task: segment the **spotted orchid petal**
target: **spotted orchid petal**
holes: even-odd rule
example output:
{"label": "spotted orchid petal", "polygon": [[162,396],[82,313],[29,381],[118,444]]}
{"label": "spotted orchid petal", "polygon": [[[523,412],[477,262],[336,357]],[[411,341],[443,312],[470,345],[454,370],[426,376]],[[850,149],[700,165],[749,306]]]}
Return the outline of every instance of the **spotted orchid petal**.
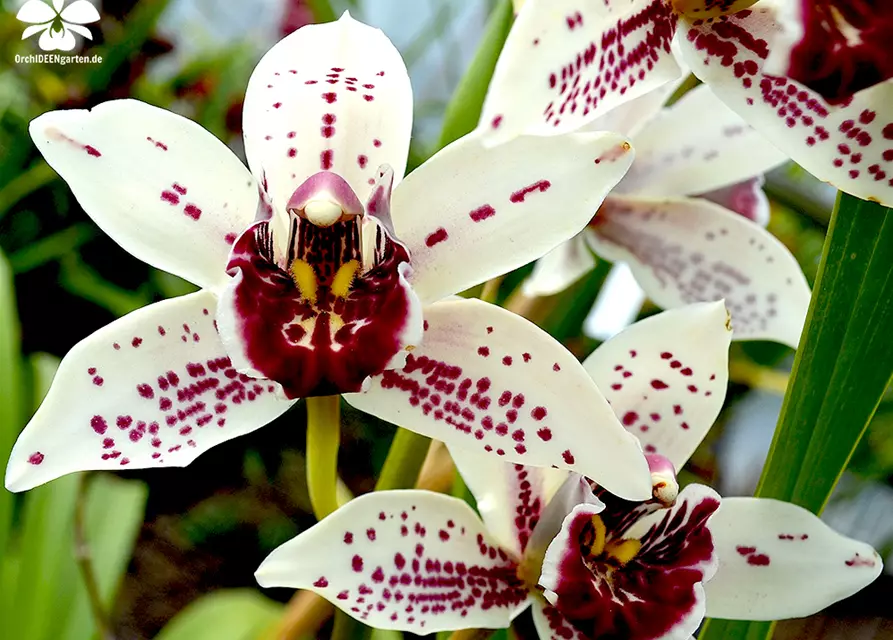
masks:
{"label": "spotted orchid petal", "polygon": [[522,285],[524,295],[532,297],[553,295],[564,290],[594,268],[596,264],[591,252],[582,235],[578,234],[546,254],[536,262],[532,272]]}
{"label": "spotted orchid petal", "polygon": [[274,241],[281,244],[279,237],[287,231],[287,204],[296,188],[317,172],[328,171],[341,175],[363,203],[371,192],[378,177],[378,166],[386,164],[393,168],[396,182],[401,179],[406,166],[412,123],[412,92],[406,69],[400,54],[382,32],[354,20],[346,12],[337,22],[302,27],[276,44],[259,62],[250,79],[243,108],[243,130],[248,163],[277,219],[274,228]]}
{"label": "spotted orchid petal", "polygon": [[144,307],[110,324],[80,342],[65,356],[46,398],[15,444],[6,473],[6,487],[11,491],[23,491],[74,471],[184,466],[211,447],[261,427],[288,409],[291,403],[278,398],[275,383],[242,377],[233,369],[214,326],[216,299],[213,293],[204,291]]}
{"label": "spotted orchid petal", "polygon": [[256,188],[250,174],[226,146],[194,122],[169,112],[135,100],[114,100],[87,110],[54,111],[38,117],[30,124],[31,137],[49,164],[66,180],[82,207],[106,233],[133,255],[154,266],[180,276],[202,287],[213,287],[226,280],[225,267],[231,246],[238,234],[253,220],[257,206]]}
{"label": "spotted orchid petal", "polygon": [[410,354],[405,366],[373,377],[368,392],[344,396],[354,407],[456,447],[487,452],[507,462],[572,470],[595,479],[614,493],[632,499],[644,499],[651,495],[650,475],[637,441],[621,426],[603,396],[579,362],[555,340],[527,320],[495,306],[475,300],[449,300],[425,308],[426,329],[421,345]]}
{"label": "spotted orchid petal", "polygon": [[590,227],[592,233],[587,236],[596,252],[607,259],[627,262],[650,298],[662,308],[674,308],[695,302],[724,299],[731,314],[736,339],[770,339],[796,348],[809,304],[810,290],[800,267],[786,247],[759,225],[703,199],[691,198],[652,199],[628,196],[608,198]]}
{"label": "spotted orchid petal", "polygon": [[411,490],[374,492],[356,498],[318,524],[271,552],[254,575],[263,587],[281,586],[315,591],[348,614],[375,628],[408,631],[420,634],[471,627],[504,628],[527,605],[527,591],[516,575],[517,563],[490,536],[474,511],[462,500],[426,491]]}
{"label": "spotted orchid petal", "polygon": [[[634,138],[648,123],[660,113],[667,101],[689,76],[686,70],[682,69],[678,78],[655,87],[635,99],[627,100],[620,105],[582,127],[582,131],[614,131]],[[682,65],[679,57],[674,53],[677,65]]]}
{"label": "spotted orchid petal", "polygon": [[584,3],[567,0],[528,0],[517,17],[496,66],[484,105],[480,127],[490,145],[502,143],[520,134],[553,135],[575,130],[618,106],[678,77],[681,72],[670,49],[675,30],[675,17],[669,4],[662,0],[612,0]]}
{"label": "spotted orchid petal", "polygon": [[756,3],[758,0],[722,0],[718,2],[715,0],[670,0],[673,7],[678,13],[688,16],[693,19],[703,19],[736,12],[746,9]]}
{"label": "spotted orchid petal", "polygon": [[630,171],[618,187],[616,192],[659,197],[696,194],[728,186],[762,174],[787,160],[786,156],[718,99],[706,85],[700,85],[647,123],[634,137],[636,160]]}
{"label": "spotted orchid petal", "polygon": [[619,182],[634,158],[627,139],[612,133],[588,133],[549,138],[523,136],[491,150],[484,147],[478,135],[467,136],[442,150],[395,188],[391,211],[397,235],[409,247],[414,274],[411,281],[422,302],[432,302],[533,261],[583,229],[608,192]]}
{"label": "spotted orchid petal", "polygon": [[582,363],[604,394],[619,419],[641,442],[646,453],[657,453],[668,458],[677,469],[681,469],[713,424],[723,406],[728,378],[728,354],[732,331],[725,306],[721,301],[691,305],[659,314],[637,322],[601,346]]}
{"label": "spotted orchid petal", "polygon": [[706,192],[697,195],[737,213],[765,228],[768,224],[770,217],[770,206],[768,198],[762,188],[765,180],[762,175],[727,187]]}
{"label": "spotted orchid petal", "polygon": [[586,638],[623,637],[631,640],[686,639],[695,631],[703,618],[705,609],[703,583],[712,577],[716,569],[716,555],[707,521],[719,506],[719,495],[703,485],[690,485],[679,494],[674,506],[654,512],[641,518],[621,536],[614,536],[610,527],[606,527],[597,509],[585,504],[579,505],[567,516],[558,535],[547,550],[540,579],[546,599]]}
{"label": "spotted orchid petal", "polygon": [[838,108],[830,105],[816,93],[793,80],[768,73],[763,67],[772,52],[775,37],[781,28],[777,19],[779,2],[764,0],[751,9],[715,20],[688,22],[682,21],[680,39],[682,55],[694,73],[714,91],[718,97],[792,159],[818,178],[860,198],[878,201],[886,205],[893,204],[893,123],[884,113],[893,98],[893,83],[882,83],[859,93]]}
{"label": "spotted orchid petal", "polygon": [[791,78],[815,91],[831,104],[845,103],[856,93],[893,77],[893,64],[888,53],[890,39],[893,35],[893,5],[887,2],[858,2],[835,0],[801,0],[780,5],[778,19],[784,30],[775,39],[770,57],[767,61],[766,71]]}
{"label": "spotted orchid petal", "polygon": [[[418,344],[422,333],[422,307],[407,280],[410,271],[408,250],[394,238],[388,211],[393,173],[383,168],[361,221],[356,214],[322,228],[303,217],[294,217],[286,261],[276,260],[269,220],[259,221],[237,239],[227,268],[234,277],[222,292],[218,320],[222,338],[238,372],[279,381],[287,398],[295,398],[361,391],[367,378],[392,366],[403,366],[406,348]],[[336,213],[364,210],[345,180],[332,173],[320,172],[304,183],[290,200],[300,211],[322,191],[327,198],[340,193]],[[364,235],[373,245],[364,251]]]}
{"label": "spotted orchid petal", "polygon": [[882,570],[882,562],[876,551],[866,544],[838,534],[807,510],[789,503],[768,499],[746,498],[726,498],[709,523],[720,561],[716,576],[706,585],[708,616],[729,619],[768,620],[807,616],[857,592],[875,580]]}
{"label": "spotted orchid petal", "polygon": [[545,601],[538,598],[532,602],[533,620],[540,640],[591,640],[591,638],[573,625],[559,610]]}
{"label": "spotted orchid petal", "polygon": [[525,552],[534,530],[538,525],[546,506],[569,475],[566,471],[495,462],[484,453],[452,447],[450,453],[461,476],[476,500],[477,509],[490,533],[500,546],[520,558]]}

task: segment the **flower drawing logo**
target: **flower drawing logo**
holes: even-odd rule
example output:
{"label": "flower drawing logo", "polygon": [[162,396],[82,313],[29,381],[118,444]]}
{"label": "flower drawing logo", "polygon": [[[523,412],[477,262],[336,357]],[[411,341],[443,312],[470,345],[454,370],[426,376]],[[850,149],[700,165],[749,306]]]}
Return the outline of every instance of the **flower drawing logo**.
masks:
{"label": "flower drawing logo", "polygon": [[75,33],[91,40],[93,35],[88,28],[83,25],[99,21],[100,16],[95,7],[86,0],[76,0],[65,7],[66,0],[52,0],[52,6],[41,0],[28,0],[17,13],[16,18],[20,21],[30,25],[24,31],[22,36],[23,40],[40,33],[38,45],[42,51],[72,51],[76,45]]}

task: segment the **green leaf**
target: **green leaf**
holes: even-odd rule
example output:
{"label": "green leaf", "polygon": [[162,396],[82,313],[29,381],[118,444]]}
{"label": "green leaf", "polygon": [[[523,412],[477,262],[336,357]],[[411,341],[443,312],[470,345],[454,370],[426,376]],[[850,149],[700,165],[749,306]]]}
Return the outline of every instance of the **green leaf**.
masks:
{"label": "green leaf", "polygon": [[200,598],[189,605],[176,615],[164,629],[156,636],[155,640],[255,640],[269,627],[275,624],[282,614],[283,607],[263,597],[257,591],[244,590],[219,591]]}
{"label": "green leaf", "polygon": [[[79,640],[92,637],[96,631],[84,585],[75,559],[73,519],[81,483],[87,480],[82,473],[64,477],[28,492],[25,498],[21,526],[4,568],[2,586],[14,585],[14,589],[4,588],[0,595],[2,610],[9,613],[0,620],[0,636],[25,640]],[[84,536],[91,554],[91,564],[104,607],[110,608],[128,564],[142,521],[148,490],[141,482],[120,480],[112,476],[98,475],[92,478],[85,494]],[[44,397],[59,363],[58,357],[36,353],[31,359],[35,408]]]}
{"label": "green leaf", "polygon": [[[16,309],[16,299],[12,272],[4,255],[0,251],[0,373],[0,429],[0,461],[7,461],[14,442],[22,426],[24,419],[22,401],[22,391],[20,349],[20,329]],[[0,488],[0,573],[2,571],[12,523],[13,497],[5,488]]]}
{"label": "green leaf", "polygon": [[[86,508],[85,536],[91,552],[93,569],[101,601],[105,610],[110,611],[130,560],[143,520],[149,489],[141,482],[125,481],[110,475],[101,474],[93,477],[88,490]],[[81,640],[87,636],[85,630],[94,629],[93,619],[86,592],[78,577],[78,589],[74,592],[67,622],[61,632],[45,638],[45,640]]]}
{"label": "green leaf", "polygon": [[476,127],[492,75],[513,21],[513,10],[511,0],[500,0],[488,21],[480,44],[469,66],[447,106],[439,146],[443,147],[472,131]]}
{"label": "green leaf", "polygon": [[[820,514],[847,465],[893,376],[893,342],[888,335],[893,322],[893,211],[842,193],[835,207],[808,315],[773,441],[756,495],[789,501]],[[771,623],[710,621],[701,635],[701,640],[761,640],[771,635]]]}

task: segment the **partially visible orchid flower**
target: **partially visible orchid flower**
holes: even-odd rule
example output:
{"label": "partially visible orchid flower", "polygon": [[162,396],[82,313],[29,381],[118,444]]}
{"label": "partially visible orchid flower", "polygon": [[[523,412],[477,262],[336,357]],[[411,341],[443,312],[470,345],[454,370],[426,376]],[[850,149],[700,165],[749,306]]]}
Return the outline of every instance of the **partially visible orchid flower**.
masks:
{"label": "partially visible orchid flower", "polygon": [[83,25],[99,21],[100,16],[95,7],[86,0],[76,0],[67,6],[65,4],[66,0],[52,0],[52,6],[40,0],[28,0],[19,10],[16,15],[17,20],[32,25],[23,30],[22,41],[40,32],[38,44],[43,51],[72,51],[76,45],[75,33],[92,41],[92,32]]}
{"label": "partially visible orchid flower", "polygon": [[762,174],[785,160],[784,156],[702,85],[686,94],[669,108],[660,108],[675,86],[669,82],[588,124],[586,129],[620,130],[635,141],[637,155],[632,168],[608,197],[585,231],[542,258],[523,287],[528,296],[549,295],[563,290],[595,265],[589,249],[606,259],[627,263],[647,296],[663,308],[673,308],[700,301],[724,299],[735,323],[737,339],[772,339],[797,348],[811,292],[800,267],[787,248],[763,228],[769,216],[768,202],[761,189]]}
{"label": "partially visible orchid flower", "polygon": [[893,60],[889,52],[893,29],[893,4],[880,0],[795,0],[780,6],[787,13],[783,22],[784,30],[768,61],[773,73],[789,77],[819,94],[831,105],[846,103],[856,93],[893,78]]}
{"label": "partially visible orchid flower", "polygon": [[[264,426],[301,397],[361,392],[347,399],[374,414],[398,413],[399,424],[458,446],[472,447],[506,460],[606,474],[606,486],[630,499],[649,495],[647,469],[637,443],[623,429],[582,367],[562,346],[528,322],[489,304],[443,298],[531,261],[579,231],[632,162],[630,146],[622,136],[608,133],[551,138],[523,137],[491,151],[469,136],[446,148],[403,181],[412,122],[411,87],[401,56],[382,33],[344,16],[338,22],[302,28],[269,50],[251,76],[244,107],[244,138],[250,173],[222,143],[185,118],[134,100],[112,101],[90,110],[46,113],[31,124],[32,137],[49,163],[66,179],[82,206],[99,226],[135,256],[203,287],[200,292],[155,304],[118,320],[77,344],[63,361],[48,396],[15,445],[7,471],[6,487],[19,492],[73,471],[186,465],[209,447]],[[598,442],[584,441],[586,430],[569,419],[581,414],[600,415]]]}
{"label": "partially visible orchid flower", "polygon": [[422,633],[471,627],[504,628],[531,603],[540,638],[553,640],[621,637],[636,640],[689,638],[705,615],[762,620],[808,615],[861,589],[879,574],[882,562],[868,545],[839,536],[806,510],[782,502],[744,498],[721,499],[711,488],[694,484],[680,492],[673,469],[686,461],[719,412],[726,388],[730,329],[723,303],[705,303],[667,312],[636,324],[601,347],[585,364],[596,380],[608,385],[613,408],[632,432],[640,436],[649,454],[653,496],[643,503],[621,500],[580,476],[554,470],[492,463],[478,453],[451,449],[458,466],[477,502],[481,520],[462,500],[422,491],[375,492],[355,499],[312,528],[272,552],[255,574],[261,585],[311,589],[370,626]]}
{"label": "partially visible orchid flower", "polygon": [[[719,3],[708,0],[527,0],[519,13],[496,68],[482,119],[489,145],[505,141],[522,132],[549,135],[576,130],[613,109],[679,77],[680,69],[673,55],[674,41],[694,74],[713,89],[716,95],[789,157],[818,178],[860,198],[893,205],[893,115],[889,110],[893,85],[885,81],[845,98],[847,92],[889,76],[889,62],[871,61],[879,67],[876,73],[861,72],[852,87],[841,77],[842,89],[834,95],[841,105],[833,106],[819,94],[782,73],[798,73],[796,58],[791,68],[792,46],[804,25],[797,26],[796,0],[731,0]],[[864,37],[866,51],[874,47],[874,32],[865,28],[870,23],[883,39],[890,11],[877,2],[860,1],[841,11],[842,2],[815,0],[810,4],[835,18],[835,25],[825,24],[845,36],[849,45]],[[834,64],[845,66],[860,55],[858,49],[842,50]]]}

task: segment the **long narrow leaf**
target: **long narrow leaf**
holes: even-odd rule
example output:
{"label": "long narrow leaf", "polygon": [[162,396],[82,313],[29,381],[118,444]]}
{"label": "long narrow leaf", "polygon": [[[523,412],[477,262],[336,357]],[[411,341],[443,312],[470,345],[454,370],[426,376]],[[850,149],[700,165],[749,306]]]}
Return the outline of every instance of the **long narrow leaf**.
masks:
{"label": "long narrow leaf", "polygon": [[[870,421],[893,375],[893,343],[888,332],[893,323],[893,211],[841,193],[832,218],[809,312],[774,438],[756,495],[790,501],[818,513],[822,511]],[[710,621],[701,635],[701,640],[761,640],[771,635],[772,624],[760,623]]]}
{"label": "long narrow leaf", "polygon": [[481,42],[466,72],[463,76],[446,109],[440,142],[441,148],[472,131],[476,127],[492,75],[513,21],[512,2],[508,0],[501,0],[491,14],[486,26]]}
{"label": "long narrow leaf", "polygon": [[281,615],[283,607],[265,598],[255,591],[245,590],[219,591],[200,598],[186,607],[156,636],[155,640],[255,640],[263,634],[265,630],[276,623]]}

